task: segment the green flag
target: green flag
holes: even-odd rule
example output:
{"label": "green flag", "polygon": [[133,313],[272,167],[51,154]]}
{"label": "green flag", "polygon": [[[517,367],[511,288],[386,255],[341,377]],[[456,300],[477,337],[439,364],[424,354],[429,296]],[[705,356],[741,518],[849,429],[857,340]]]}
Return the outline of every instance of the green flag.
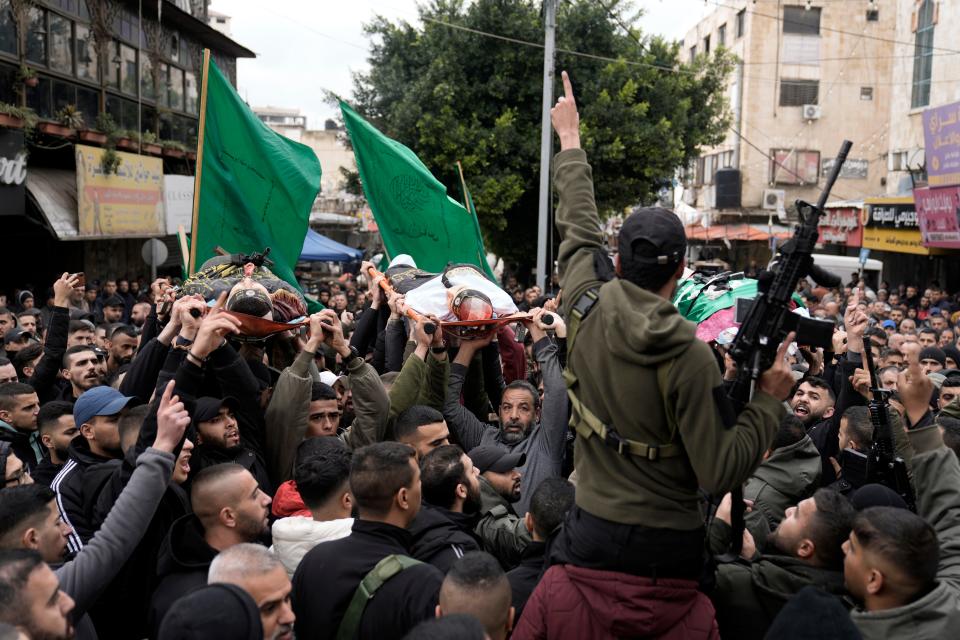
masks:
{"label": "green flag", "polygon": [[221,247],[230,253],[251,253],[270,248],[271,271],[294,287],[300,288],[294,275],[294,268],[302,250],[312,206],[320,187],[321,168],[315,153],[308,147],[277,134],[257,118],[205,52],[208,69],[201,96],[201,126],[189,271],[193,273]]}
{"label": "green flag", "polygon": [[[754,279],[744,278],[728,281],[725,288],[718,290],[709,290],[701,293],[704,283],[691,278],[679,282],[673,298],[673,303],[685,318],[696,323],[700,323],[706,320],[719,311],[733,307],[738,298],[755,298],[758,293],[758,282]],[[793,300],[799,308],[804,306],[802,299],[799,295],[794,293]]]}
{"label": "green flag", "polygon": [[364,191],[378,225],[388,255],[409,254],[421,270],[440,273],[449,262],[472,264],[479,267],[493,280],[493,275],[487,263],[481,235],[474,215],[448,196],[445,188],[409,148],[385,136],[357,114],[346,103],[340,102],[346,127],[352,143]]}

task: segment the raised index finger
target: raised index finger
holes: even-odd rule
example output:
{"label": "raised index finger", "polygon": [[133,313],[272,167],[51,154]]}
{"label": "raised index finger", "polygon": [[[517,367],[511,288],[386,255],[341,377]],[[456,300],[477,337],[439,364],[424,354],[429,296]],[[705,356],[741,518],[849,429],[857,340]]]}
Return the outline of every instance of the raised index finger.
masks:
{"label": "raised index finger", "polygon": [[782,361],[786,358],[790,344],[794,342],[796,336],[795,332],[792,332],[787,335],[785,339],[781,344],[778,350],[777,355],[777,360],[778,362]]}
{"label": "raised index finger", "polygon": [[166,386],[162,395],[161,405],[166,406],[170,404],[171,399],[173,392],[175,381],[171,379]]}
{"label": "raised index finger", "polygon": [[564,88],[565,98],[570,101],[574,101],[574,95],[573,91],[572,84],[566,71],[562,71],[561,75]]}

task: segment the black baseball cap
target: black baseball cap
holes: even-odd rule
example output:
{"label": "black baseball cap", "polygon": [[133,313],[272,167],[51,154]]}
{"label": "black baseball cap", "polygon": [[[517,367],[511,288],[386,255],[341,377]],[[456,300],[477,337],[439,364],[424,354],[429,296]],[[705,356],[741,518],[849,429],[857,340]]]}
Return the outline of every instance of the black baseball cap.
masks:
{"label": "black baseball cap", "polygon": [[124,307],[125,305],[123,298],[116,294],[113,294],[106,299],[103,304],[104,307]]}
{"label": "black baseball cap", "polygon": [[4,334],[4,345],[20,342],[23,338],[34,340],[34,335],[28,330],[21,327],[16,327],[9,330]]}
{"label": "black baseball cap", "polygon": [[197,399],[193,417],[194,424],[211,420],[216,417],[222,407],[227,407],[235,412],[239,407],[239,401],[235,398],[229,396],[224,398],[206,397],[202,397]]}
{"label": "black baseball cap", "polygon": [[496,473],[506,473],[525,464],[526,458],[526,453],[512,453],[493,445],[481,445],[470,450],[468,454],[480,474],[490,470]]}
{"label": "black baseball cap", "polygon": [[[679,264],[684,256],[686,248],[686,238],[683,224],[675,213],[660,207],[641,207],[625,219],[620,230],[618,244],[621,261],[644,264],[675,265]],[[652,246],[642,244],[635,247],[635,243],[642,240],[649,242]]]}

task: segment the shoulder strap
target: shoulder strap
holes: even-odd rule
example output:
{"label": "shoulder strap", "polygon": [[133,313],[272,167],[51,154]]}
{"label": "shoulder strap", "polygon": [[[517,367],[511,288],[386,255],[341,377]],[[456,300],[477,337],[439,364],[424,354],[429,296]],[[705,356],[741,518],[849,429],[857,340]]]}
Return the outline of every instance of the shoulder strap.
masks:
{"label": "shoulder strap", "polygon": [[670,435],[668,443],[661,445],[652,445],[624,438],[611,426],[605,424],[587,407],[581,402],[577,395],[578,380],[570,366],[572,352],[576,335],[580,324],[593,309],[599,298],[599,288],[592,288],[585,291],[574,304],[569,314],[567,343],[568,353],[567,367],[563,370],[563,376],[568,388],[568,394],[571,404],[570,422],[580,436],[586,438],[596,435],[608,446],[617,451],[621,455],[627,455],[651,461],[683,455],[683,449],[677,442],[677,424],[673,404],[669,401],[668,386],[669,376],[676,358],[662,362],[657,368],[657,380]]}
{"label": "shoulder strap", "polygon": [[362,616],[368,603],[379,589],[389,580],[404,570],[424,563],[407,556],[394,554],[384,558],[364,577],[354,594],[341,622],[335,640],[351,640],[356,637]]}

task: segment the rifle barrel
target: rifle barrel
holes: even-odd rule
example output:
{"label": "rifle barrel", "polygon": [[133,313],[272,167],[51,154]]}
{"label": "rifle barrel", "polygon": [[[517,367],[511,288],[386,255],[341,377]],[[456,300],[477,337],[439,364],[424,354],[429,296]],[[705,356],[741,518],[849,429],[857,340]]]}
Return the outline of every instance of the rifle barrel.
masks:
{"label": "rifle barrel", "polygon": [[834,164],[819,198],[817,205],[818,210],[822,211],[825,205],[834,184],[838,178],[842,167],[852,146],[852,142],[848,140],[843,140],[840,151],[837,156]]}

